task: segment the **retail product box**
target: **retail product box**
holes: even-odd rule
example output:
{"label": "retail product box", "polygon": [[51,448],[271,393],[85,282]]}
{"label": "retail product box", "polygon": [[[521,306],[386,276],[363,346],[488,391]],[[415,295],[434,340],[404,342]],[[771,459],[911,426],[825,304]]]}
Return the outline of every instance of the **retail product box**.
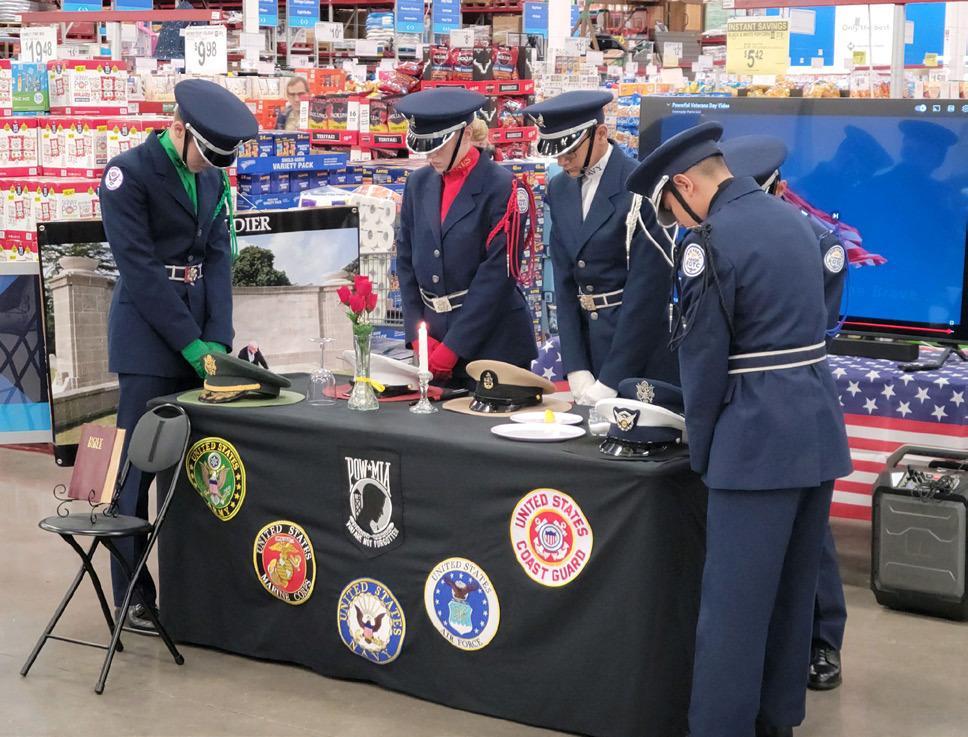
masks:
{"label": "retail product box", "polygon": [[165,102],[174,100],[174,87],[178,80],[175,74],[154,74],[144,77],[144,94],[145,100],[152,101],[160,101]]}
{"label": "retail product box", "polygon": [[239,175],[238,180],[238,190],[240,194],[251,195],[259,195],[271,193],[272,174],[258,174],[256,175]]}
{"label": "retail product box", "polygon": [[499,39],[499,34],[508,32],[513,33],[521,33],[521,15],[498,14],[494,14],[491,19],[494,37]]}
{"label": "retail product box", "polygon": [[30,194],[31,208],[30,216],[36,229],[36,224],[56,220],[85,219],[94,219],[100,217],[98,190],[99,183],[98,179],[76,178],[57,178],[44,177],[25,181]]}
{"label": "retail product box", "polygon": [[273,173],[269,175],[270,181],[269,191],[273,194],[282,194],[289,193],[290,173],[283,172],[281,173]]}
{"label": "retail product box", "polygon": [[361,172],[354,168],[344,168],[330,171],[328,177],[328,184],[332,186],[336,186],[359,185],[363,183],[363,176]]}
{"label": "retail product box", "polygon": [[[341,69],[303,68],[295,69],[297,76],[303,76],[309,83],[310,95],[320,95],[342,92],[346,88],[347,73]],[[279,78],[279,97],[285,97],[285,86],[288,82],[289,78]]]}
{"label": "retail product box", "polygon": [[47,65],[51,112],[57,114],[127,114],[127,71],[122,63],[111,61],[77,59],[49,61]]}
{"label": "retail product box", "polygon": [[[49,98],[47,69],[45,64],[33,64],[14,62],[11,66],[11,92],[12,108],[14,112],[46,112],[49,108]],[[4,106],[2,101],[4,98],[2,69],[0,69],[0,107]]]}
{"label": "retail product box", "polygon": [[289,174],[289,192],[296,193],[310,189],[313,185],[312,176],[312,172],[297,172]]}
{"label": "retail product box", "polygon": [[11,115],[13,108],[12,83],[12,62],[8,59],[2,59],[0,62],[0,115]]}
{"label": "retail product box", "polygon": [[216,82],[243,100],[253,97],[252,84],[252,77],[242,77],[226,75],[220,75],[216,78]]}
{"label": "retail product box", "polygon": [[277,156],[298,156],[310,154],[310,137],[308,133],[296,131],[291,132],[283,131],[271,131],[274,142],[274,150],[272,155]]}
{"label": "retail product box", "polygon": [[13,176],[34,176],[40,173],[38,137],[38,120],[33,118],[7,116],[0,118],[0,175]]}
{"label": "retail product box", "polygon": [[39,163],[42,168],[53,170],[63,166],[66,140],[66,129],[70,122],[71,118],[56,116],[50,116],[38,119],[39,143]]}
{"label": "retail product box", "polygon": [[121,153],[142,143],[154,131],[160,132],[170,126],[171,118],[151,116],[130,116],[121,118],[107,119],[106,160],[110,160]]}

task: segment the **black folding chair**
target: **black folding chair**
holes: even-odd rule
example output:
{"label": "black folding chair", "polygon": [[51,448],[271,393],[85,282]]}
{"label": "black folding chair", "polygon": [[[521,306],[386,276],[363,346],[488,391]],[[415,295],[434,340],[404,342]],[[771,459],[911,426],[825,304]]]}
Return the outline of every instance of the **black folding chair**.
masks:
{"label": "black folding chair", "polygon": [[[120,639],[125,617],[138,581],[156,541],[169,507],[187,448],[190,432],[190,422],[183,409],[175,405],[165,404],[148,411],[138,422],[130,438],[125,464],[117,482],[110,505],[104,514],[90,513],[48,517],[39,523],[40,529],[57,534],[80,556],[82,565],[67,592],[21,670],[22,677],[26,675],[48,639],[52,639],[104,649],[107,653],[95,690],[100,695],[103,691],[115,652],[124,650]],[[111,634],[109,645],[55,635],[53,631],[79,586],[86,572],[90,577]],[[132,465],[143,472],[158,474],[171,470],[167,491],[153,524],[137,517],[120,515],[115,512],[117,498]],[[91,559],[99,545],[103,545],[119,563],[130,582],[126,591],[117,623],[113,617]],[[145,550],[133,571],[115,544],[117,539],[140,534],[149,534]],[[152,607],[143,608],[178,665],[182,665],[184,660],[158,618]],[[75,536],[94,538],[86,552],[76,540]]]}

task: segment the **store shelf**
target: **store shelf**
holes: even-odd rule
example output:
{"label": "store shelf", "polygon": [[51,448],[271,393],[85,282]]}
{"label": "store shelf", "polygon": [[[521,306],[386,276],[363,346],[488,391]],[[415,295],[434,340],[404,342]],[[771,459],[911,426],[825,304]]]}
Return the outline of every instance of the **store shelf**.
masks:
{"label": "store shelf", "polygon": [[445,80],[441,81],[423,81],[420,89],[430,89],[442,87],[461,87],[488,96],[498,95],[503,96],[524,96],[533,95],[535,90],[534,80],[494,80],[464,81]]}
{"label": "store shelf", "polygon": [[462,4],[461,9],[462,13],[489,14],[520,14],[522,11],[522,5],[494,6],[478,6]]}
{"label": "store shelf", "polygon": [[149,22],[156,23],[174,21],[205,22],[218,21],[222,19],[222,12],[218,10],[163,10],[141,11],[107,11],[36,11],[23,13],[19,16],[22,24],[38,23],[47,24],[115,22]]}

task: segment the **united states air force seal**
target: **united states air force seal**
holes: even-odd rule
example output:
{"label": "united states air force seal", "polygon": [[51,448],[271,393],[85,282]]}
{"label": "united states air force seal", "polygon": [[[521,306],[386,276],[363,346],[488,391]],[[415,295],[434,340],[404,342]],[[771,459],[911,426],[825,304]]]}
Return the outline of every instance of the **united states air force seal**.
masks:
{"label": "united states air force seal", "polygon": [[588,521],[580,507],[569,495],[553,489],[539,488],[530,492],[520,499],[513,511],[510,523],[510,539],[518,562],[530,578],[542,585],[553,587],[564,586],[573,580],[583,571],[589,560],[593,545],[593,533]]}
{"label": "united states air force seal", "polygon": [[393,661],[400,653],[406,632],[406,620],[401,606],[390,590],[380,582],[369,578],[361,578],[353,581],[344,588],[338,601],[338,626],[341,639],[354,654],[381,665]]}
{"label": "united states air force seal", "polygon": [[426,613],[437,630],[446,641],[460,650],[478,650],[487,646],[497,633],[500,620],[500,607],[497,594],[486,573],[475,563],[464,558],[454,557],[442,561],[433,568],[425,583],[425,605]]}
{"label": "united states air force seal", "polygon": [[291,605],[299,605],[308,600],[312,593],[315,579],[315,559],[312,545],[307,534],[298,524],[285,520],[278,520],[263,527],[256,537],[253,549],[253,564],[262,585],[270,594]]}
{"label": "united states air force seal", "polygon": [[195,443],[188,452],[185,467],[190,482],[216,517],[224,522],[232,519],[242,506],[245,496],[246,487],[244,466],[238,453],[233,445],[224,439],[216,437],[207,437]]}

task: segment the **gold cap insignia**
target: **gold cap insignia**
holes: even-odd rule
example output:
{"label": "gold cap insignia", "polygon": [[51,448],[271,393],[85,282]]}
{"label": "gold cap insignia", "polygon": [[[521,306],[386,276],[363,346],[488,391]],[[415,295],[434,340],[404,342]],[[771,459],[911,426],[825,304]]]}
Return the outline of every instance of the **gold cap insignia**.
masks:
{"label": "gold cap insignia", "polygon": [[482,375],[482,384],[485,389],[490,390],[494,388],[495,384],[495,375],[490,371],[485,371]]}
{"label": "gold cap insignia", "polygon": [[642,381],[636,385],[636,396],[638,400],[644,403],[650,403],[654,402],[655,392],[653,385],[646,381]]}
{"label": "gold cap insignia", "polygon": [[204,368],[207,375],[212,376],[216,376],[216,365],[215,360],[212,354],[206,354],[204,358]]}
{"label": "gold cap insignia", "polygon": [[616,407],[613,411],[613,415],[615,423],[622,432],[628,432],[635,427],[640,413],[638,410],[632,411]]}

